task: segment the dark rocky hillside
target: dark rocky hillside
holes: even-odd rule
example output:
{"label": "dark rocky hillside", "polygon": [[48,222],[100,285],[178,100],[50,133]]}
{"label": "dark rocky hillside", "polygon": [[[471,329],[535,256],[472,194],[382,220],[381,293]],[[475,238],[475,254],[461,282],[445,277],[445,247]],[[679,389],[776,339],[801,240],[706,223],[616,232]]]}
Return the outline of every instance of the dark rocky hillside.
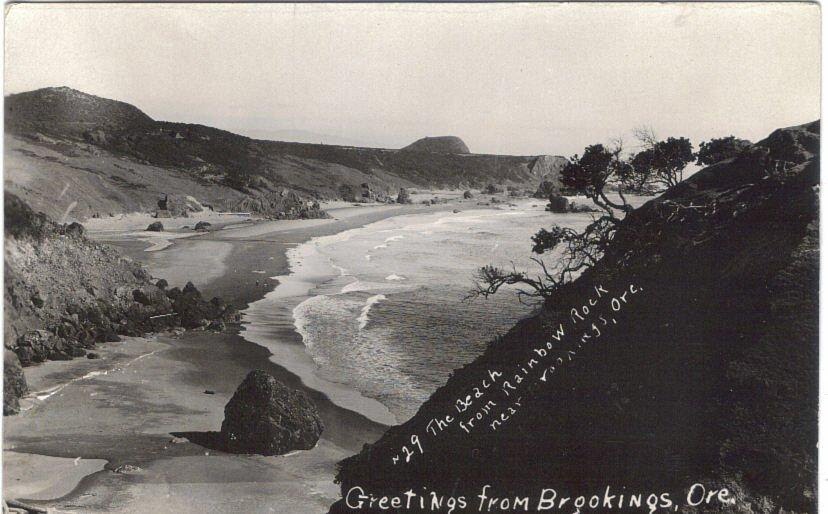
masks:
{"label": "dark rocky hillside", "polygon": [[134,106],[120,101],[107,100],[66,87],[56,87],[21,93],[8,97],[6,105],[6,116],[7,130],[28,126],[61,125],[60,130],[82,134],[91,128],[97,128],[111,130],[123,130],[132,128],[147,127],[154,123],[151,118]]}
{"label": "dark rocky hillside", "polygon": [[455,136],[438,136],[436,137],[426,137],[416,141],[402,149],[404,151],[427,152],[438,153],[447,153],[468,154],[470,152],[466,144],[459,138]]}
{"label": "dark rocky hillside", "polygon": [[[216,205],[219,199],[226,200],[223,208],[234,210],[240,200],[260,205],[275,192],[289,191],[304,200],[327,199],[350,199],[349,191],[361,191],[366,186],[373,194],[371,200],[392,198],[401,187],[444,188],[482,187],[491,183],[520,185],[532,189],[541,181],[541,171],[532,166],[537,156],[504,156],[471,154],[458,138],[427,138],[410,146],[406,151],[256,140],[203,125],[154,121],[136,107],[62,87],[45,89],[7,96],[5,109],[6,131],[7,187],[28,201],[43,199],[43,208],[60,212],[72,201],[77,201],[77,217],[124,212],[139,208],[161,194],[191,195],[204,204]],[[65,183],[80,183],[73,194],[59,196]],[[56,176],[63,179],[59,187],[50,188]],[[53,168],[48,176],[39,170],[45,167]],[[442,153],[444,147],[461,153]]]}
{"label": "dark rocky hillside", "polygon": [[7,192],[4,198],[5,227],[4,308],[4,360],[7,384],[4,395],[4,414],[17,412],[18,398],[27,391],[20,368],[48,360],[66,360],[83,356],[97,344],[121,340],[120,336],[134,336],[175,327],[223,329],[223,322],[236,321],[236,311],[217,298],[208,301],[189,283],[182,291],[178,288],[167,289],[164,281],[155,284],[142,266],[122,256],[113,248],[87,240],[81,224],[58,225],[42,214],[33,212],[22,200]]}
{"label": "dark rocky hillside", "polygon": [[[389,430],[380,440],[342,463],[338,477],[344,495],[357,485],[368,494],[400,496],[409,489],[468,499],[468,512],[477,512],[478,496],[485,484],[491,497],[530,496],[534,511],[541,489],[552,488],[571,499],[567,513],[578,495],[602,495],[608,485],[616,492],[643,493],[644,508],[612,508],[617,512],[647,512],[647,494],[668,492],[675,507],[658,511],[701,512],[816,512],[817,377],[818,373],[818,256],[819,122],[777,131],[736,158],[709,167],[628,215],[604,258],[544,305],[538,314],[517,324],[505,337],[492,342],[484,354],[459,370],[427,401],[410,421]],[[737,505],[717,504],[688,507],[685,496],[695,482],[711,489],[729,488]],[[455,407],[477,388],[485,392],[461,415]],[[435,434],[428,433],[429,420],[455,418]],[[355,512],[339,501],[330,512]],[[553,336],[560,325],[565,331],[559,342]],[[376,505],[359,512],[382,512]]]}

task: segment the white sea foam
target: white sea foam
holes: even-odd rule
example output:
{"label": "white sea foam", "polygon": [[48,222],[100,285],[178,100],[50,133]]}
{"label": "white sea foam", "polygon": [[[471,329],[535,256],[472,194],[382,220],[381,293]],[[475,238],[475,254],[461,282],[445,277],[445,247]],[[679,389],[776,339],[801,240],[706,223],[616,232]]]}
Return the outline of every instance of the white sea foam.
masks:
{"label": "white sea foam", "polygon": [[[407,419],[434,389],[443,383],[451,370],[473,359],[493,335],[505,330],[531,311],[505,293],[487,303],[461,304],[474,272],[483,264],[504,265],[514,261],[519,267],[531,270],[530,238],[540,228],[555,222],[576,228],[589,222],[574,216],[552,217],[542,210],[504,211],[473,209],[452,216],[445,212],[398,216],[331,236],[321,236],[288,251],[291,274],[278,278],[280,284],[266,299],[253,304],[245,313],[245,337],[269,348],[274,354],[273,360],[298,374],[305,384],[327,394],[335,404],[363,413],[372,419],[388,424],[389,410],[399,419]],[[305,346],[282,343],[270,326],[292,321]],[[372,308],[382,300],[382,308]]]}
{"label": "white sea foam", "polygon": [[365,284],[359,280],[355,280],[347,284],[343,287],[340,292],[344,294],[347,293],[364,290],[365,288]]}
{"label": "white sea foam", "polygon": [[370,297],[367,299],[365,305],[362,309],[361,313],[357,319],[359,323],[359,327],[362,331],[367,325],[369,320],[369,314],[372,307],[377,303],[381,301],[386,299],[386,295],[379,294]]}

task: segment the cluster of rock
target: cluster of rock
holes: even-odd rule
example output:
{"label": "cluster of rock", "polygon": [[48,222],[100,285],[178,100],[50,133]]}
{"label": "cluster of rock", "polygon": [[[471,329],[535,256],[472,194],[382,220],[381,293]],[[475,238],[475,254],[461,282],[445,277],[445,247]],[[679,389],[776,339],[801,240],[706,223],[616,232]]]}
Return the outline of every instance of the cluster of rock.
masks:
{"label": "cluster of rock", "polygon": [[396,199],[396,203],[401,204],[409,204],[413,202],[408,191],[404,188],[400,188],[398,195]]}
{"label": "cluster of rock", "polygon": [[[208,232],[212,226],[211,222],[203,221],[198,221],[192,229],[199,232]],[[146,231],[157,232],[161,232],[165,230],[163,225],[161,221],[157,221],[149,224],[145,230]],[[183,228],[189,228],[187,225]]]}
{"label": "cluster of rock", "polygon": [[265,455],[279,455],[295,450],[307,450],[315,446],[323,430],[323,425],[316,405],[306,393],[285,386],[265,371],[255,370],[247,375],[225,408],[225,417],[221,429],[221,437],[226,450],[235,453],[253,453]]}
{"label": "cluster of rock", "polygon": [[[238,321],[237,311],[219,299],[206,300],[190,282],[183,288],[168,288],[164,280],[155,284],[142,266],[124,257],[111,247],[95,243],[84,237],[82,226],[76,224],[61,226],[34,212],[16,196],[5,193],[5,307],[4,364],[10,377],[23,377],[15,371],[21,366],[27,366],[48,360],[65,360],[83,356],[96,344],[117,341],[123,336],[135,336],[176,327],[221,329],[223,323]],[[25,384],[19,383],[13,387],[7,387],[4,396],[4,414],[16,413],[19,396],[25,391]]]}
{"label": "cluster of rock", "polygon": [[242,212],[260,215],[272,219],[305,219],[330,218],[329,214],[321,208],[320,204],[315,200],[307,198],[293,190],[286,188],[281,188],[275,191],[269,191],[247,190],[248,196],[225,206],[226,210],[232,212]]}
{"label": "cluster of rock", "polygon": [[197,200],[193,197],[188,195],[172,194],[165,194],[163,198],[157,201],[158,209],[155,214],[155,218],[189,217],[190,213],[198,213],[204,211],[205,207]]}
{"label": "cluster of rock", "polygon": [[385,191],[378,189],[366,182],[361,184],[358,189],[350,184],[342,184],[338,190],[339,196],[342,200],[354,203],[395,203],[395,199]]}
{"label": "cluster of rock", "polygon": [[562,195],[553,193],[548,198],[548,202],[545,208],[546,211],[557,213],[581,213],[598,212],[598,210],[588,205],[580,204],[570,201]]}

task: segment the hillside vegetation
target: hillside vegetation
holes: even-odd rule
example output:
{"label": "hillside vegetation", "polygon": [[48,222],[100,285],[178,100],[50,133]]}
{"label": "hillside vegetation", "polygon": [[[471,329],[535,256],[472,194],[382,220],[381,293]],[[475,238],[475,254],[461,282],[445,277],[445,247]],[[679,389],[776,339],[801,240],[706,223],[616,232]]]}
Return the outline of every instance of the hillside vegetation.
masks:
{"label": "hillside vegetation", "polygon": [[[815,512],[818,360],[818,233],[819,121],[807,125],[778,130],[740,155],[704,169],[626,216],[602,260],[546,301],[540,313],[517,324],[506,336],[492,342],[485,353],[455,373],[410,419],[342,463],[338,476],[344,498],[355,488],[375,497],[400,496],[410,489],[419,494],[466,499],[470,511],[477,511],[480,493],[488,486],[489,497],[529,497],[534,511],[542,488],[556,489],[558,498],[571,497],[570,504],[556,512],[570,512],[578,495],[602,497],[607,488],[626,497],[643,493],[644,507],[612,507],[615,512],[646,512],[649,493],[663,509],[662,492],[668,494],[677,512]],[[688,506],[685,497],[695,482],[711,490],[727,488],[737,504]],[[353,512],[340,500],[330,512]],[[360,512],[381,512],[381,507],[364,504]]]}
{"label": "hillside vegetation", "polygon": [[[471,154],[459,138],[436,138],[452,143],[434,151],[430,143],[422,150],[419,141],[404,151],[257,140],[202,125],[155,121],[134,106],[61,87],[10,95],[6,99],[6,187],[42,211],[59,218],[69,210],[75,218],[154,209],[158,198],[166,194],[188,195],[205,204],[227,210],[242,210],[244,206],[257,205],[267,214],[303,217],[322,215],[311,208],[312,200],[331,199],[386,201],[402,188],[475,188],[492,183],[521,185],[533,189],[548,172],[548,166],[537,166],[538,156],[504,156]],[[295,202],[284,202],[289,195]]]}

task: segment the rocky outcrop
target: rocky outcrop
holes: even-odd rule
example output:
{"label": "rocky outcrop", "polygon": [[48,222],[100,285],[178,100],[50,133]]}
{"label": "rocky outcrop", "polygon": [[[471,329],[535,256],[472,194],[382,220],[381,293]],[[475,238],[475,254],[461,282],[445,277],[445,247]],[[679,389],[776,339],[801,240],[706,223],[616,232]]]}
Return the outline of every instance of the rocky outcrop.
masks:
{"label": "rocky outcrop", "polygon": [[[355,486],[376,497],[426,488],[440,495],[464,496],[474,505],[485,484],[491,496],[528,496],[536,500],[542,488],[554,487],[559,497],[609,493],[666,492],[675,505],[683,505],[691,484],[703,483],[708,491],[725,487],[737,496],[737,504],[683,512],[815,512],[818,360],[818,258],[819,122],[778,130],[734,159],[708,167],[627,215],[601,260],[547,301],[538,314],[520,322],[504,338],[493,341],[482,355],[452,375],[408,422],[388,430],[377,442],[340,464],[339,480],[344,495]],[[458,411],[484,380],[490,385],[483,398]],[[340,501],[331,512],[350,512]],[[454,416],[444,429],[434,423]],[[365,506],[360,512],[381,512],[378,508]],[[412,445],[412,434],[419,435],[418,445]]]}
{"label": "rocky outcrop", "polygon": [[19,360],[16,354],[8,350],[4,350],[4,361],[3,380],[4,384],[3,415],[9,415],[19,413],[19,398],[26,394],[28,391],[27,383]]}
{"label": "rocky outcrop", "polygon": [[[76,226],[61,226],[34,212],[16,196],[5,193],[5,240],[4,343],[7,366],[29,366],[48,360],[65,360],[84,356],[87,350],[97,344],[121,340],[120,335],[135,336],[179,326],[196,328],[209,325],[209,321],[238,322],[238,314],[232,306],[226,305],[218,298],[206,301],[191,283],[182,290],[175,288],[167,290],[165,280],[155,285],[144,268],[123,256],[114,249],[88,240]],[[5,404],[12,405],[21,388],[6,387]],[[17,360],[9,363],[9,355],[14,355]]]}
{"label": "rocky outcrop", "polygon": [[560,195],[561,193],[560,182],[558,181],[543,180],[539,185],[536,191],[532,196],[535,198],[544,199],[548,199],[551,195],[555,194]]}
{"label": "rocky outcrop", "polygon": [[228,451],[239,453],[253,453],[265,455],[280,455],[290,451],[311,449],[316,445],[323,428],[316,405],[304,392],[286,387],[265,371],[253,370],[243,381],[225,408],[225,418],[222,424],[221,433]]}
{"label": "rocky outcrop", "polygon": [[260,215],[272,219],[302,219],[325,218],[330,217],[321,207],[317,201],[308,199],[294,191],[286,188],[275,191],[249,191],[251,195],[239,201],[224,205],[226,210],[234,212],[246,212]]}
{"label": "rocky outcrop", "polygon": [[169,212],[172,217],[188,217],[190,213],[198,213],[205,210],[204,206],[196,199],[190,195],[176,194],[165,194],[163,199],[158,201],[158,209]]}
{"label": "rocky outcrop", "polygon": [[159,232],[163,231],[164,227],[162,223],[160,222],[153,222],[147,226],[146,231]]}
{"label": "rocky outcrop", "polygon": [[452,154],[466,154],[470,153],[468,148],[464,142],[459,138],[455,136],[439,136],[435,137],[426,137],[418,140],[402,149],[402,151],[413,152],[422,152]]}
{"label": "rocky outcrop", "polygon": [[400,188],[399,192],[396,199],[396,203],[401,204],[408,204],[412,203],[409,192],[404,188]]}
{"label": "rocky outcrop", "polygon": [[570,203],[566,197],[559,195],[555,195],[553,194],[548,197],[549,202],[546,207],[547,211],[555,213],[564,213],[569,212]]}
{"label": "rocky outcrop", "polygon": [[539,179],[556,183],[560,183],[560,173],[569,161],[563,156],[543,155],[535,158],[529,166],[529,171]]}

